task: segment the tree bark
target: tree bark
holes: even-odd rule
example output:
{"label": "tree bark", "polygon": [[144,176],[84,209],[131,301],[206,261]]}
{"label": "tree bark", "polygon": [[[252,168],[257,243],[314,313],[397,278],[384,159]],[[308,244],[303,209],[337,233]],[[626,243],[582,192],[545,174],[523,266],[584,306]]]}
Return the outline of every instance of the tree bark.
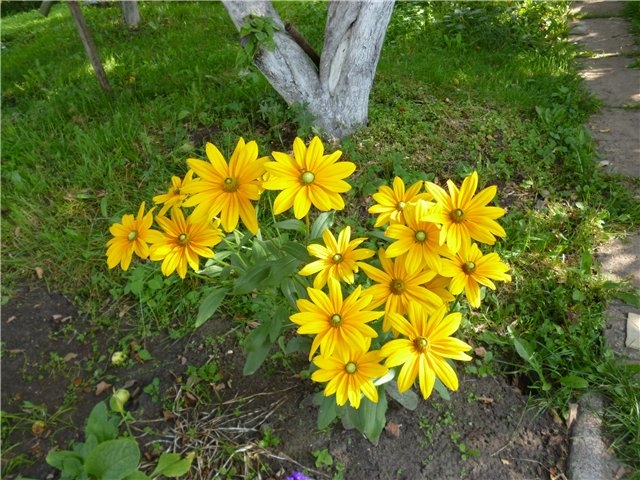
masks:
{"label": "tree bark", "polygon": [[69,0],[67,3],[72,17],[74,21],[87,55],[89,58],[99,83],[104,92],[111,95],[112,91],[109,82],[101,62],[84,18],[80,7],[77,1],[73,0]]}
{"label": "tree bark", "polygon": [[138,5],[137,0],[122,0],[121,4],[124,18],[126,24],[131,28],[137,28],[141,20]]}
{"label": "tree bark", "polygon": [[245,18],[251,14],[264,17],[271,17],[274,23],[280,26],[281,30],[274,33],[275,50],[270,51],[262,47],[254,62],[275,89],[289,103],[303,103],[315,119],[315,125],[327,135],[340,139],[351,133],[359,126],[366,124],[368,116],[368,100],[384,38],[395,0],[333,1],[329,3],[323,50],[321,54],[319,70],[299,45],[285,31],[284,24],[270,1],[253,1],[223,0],[224,5],[239,31]]}

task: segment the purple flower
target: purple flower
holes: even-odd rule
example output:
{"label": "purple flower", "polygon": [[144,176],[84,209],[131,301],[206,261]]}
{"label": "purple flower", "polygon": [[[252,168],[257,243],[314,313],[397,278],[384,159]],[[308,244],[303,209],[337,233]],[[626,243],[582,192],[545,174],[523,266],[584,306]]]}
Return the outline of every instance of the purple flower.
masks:
{"label": "purple flower", "polygon": [[307,477],[301,472],[294,471],[293,473],[284,479],[287,480],[313,480],[308,477]]}

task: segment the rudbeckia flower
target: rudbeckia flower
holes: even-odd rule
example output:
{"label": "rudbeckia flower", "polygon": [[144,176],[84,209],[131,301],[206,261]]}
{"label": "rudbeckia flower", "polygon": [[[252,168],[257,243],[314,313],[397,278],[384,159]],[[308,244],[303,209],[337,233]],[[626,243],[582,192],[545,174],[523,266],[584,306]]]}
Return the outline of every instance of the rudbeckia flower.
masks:
{"label": "rudbeckia flower", "polygon": [[405,224],[392,224],[385,230],[385,236],[395,240],[389,246],[386,251],[386,256],[392,258],[406,254],[405,266],[408,273],[413,273],[426,267],[437,272],[441,269],[440,255],[448,252],[447,248],[439,243],[440,230],[436,224],[421,220],[433,205],[422,200],[418,200],[415,204],[408,204],[404,210],[404,216]]}
{"label": "rudbeckia flower", "polygon": [[171,208],[174,206],[178,207],[182,206],[183,201],[189,196],[182,191],[192,183],[198,181],[198,179],[193,179],[194,170],[189,170],[183,179],[173,175],[171,181],[172,184],[167,193],[152,197],[155,204],[164,204],[158,215],[162,216]]}
{"label": "rudbeckia flower", "polygon": [[123,271],[128,269],[134,252],[139,258],[146,259],[149,255],[149,243],[156,239],[159,232],[150,229],[153,222],[153,207],[145,216],[145,202],[140,205],[136,218],[131,214],[125,214],[122,218],[122,223],[116,223],[111,226],[109,230],[114,237],[107,242],[107,263],[109,270],[119,264]]}
{"label": "rudbeckia flower", "polygon": [[210,222],[194,222],[191,215],[186,220],[180,208],[174,207],[171,211],[171,219],[164,217],[156,217],[156,221],[163,231],[162,236],[154,241],[150,248],[149,258],[154,261],[162,261],[161,270],[164,276],[168,276],[175,271],[184,280],[189,265],[196,272],[199,268],[199,257],[212,258],[214,254],[212,248],[222,240],[223,234],[218,227],[220,221]]}
{"label": "rudbeckia flower", "polygon": [[385,304],[385,316],[383,322],[383,330],[388,331],[391,327],[388,314],[394,312],[402,315],[406,312],[410,302],[416,302],[422,304],[430,311],[444,303],[440,297],[427,289],[424,285],[435,277],[436,272],[420,270],[409,274],[406,267],[406,256],[397,257],[395,261],[387,257],[384,250],[380,248],[378,255],[381,264],[382,270],[367,264],[362,263],[361,268],[369,278],[377,284],[367,288],[363,293],[373,296],[371,308],[375,308],[381,304]]}
{"label": "rudbeckia flower", "polygon": [[234,231],[240,218],[251,233],[256,234],[259,229],[256,212],[252,202],[259,199],[262,189],[260,180],[265,171],[264,167],[267,157],[258,158],[258,147],[255,141],[251,141],[245,144],[244,138],[240,138],[228,164],[218,149],[211,143],[206,143],[206,152],[209,162],[196,159],[188,159],[187,164],[200,178],[199,182],[194,182],[183,188],[183,192],[192,196],[184,201],[183,206],[188,207],[195,206],[192,216],[199,222],[209,221],[219,215],[223,229],[228,232]]}
{"label": "rudbeckia flower", "polygon": [[443,265],[442,274],[451,278],[449,289],[453,295],[457,295],[464,290],[467,299],[472,307],[477,308],[481,305],[480,285],[484,285],[493,290],[496,288],[492,280],[511,281],[511,277],[508,273],[509,267],[500,261],[498,254],[494,253],[483,255],[476,243],[463,245],[454,257],[447,259],[443,259]]}
{"label": "rudbeckia flower", "polygon": [[406,206],[420,199],[428,200],[432,197],[427,193],[420,193],[424,182],[418,181],[406,189],[403,180],[399,177],[395,177],[393,181],[393,189],[385,185],[380,186],[377,193],[373,194],[372,199],[378,203],[368,209],[368,213],[379,214],[377,218],[374,226],[378,227],[387,223],[394,224],[398,223],[403,224],[405,223],[403,212]]}
{"label": "rudbeckia flower", "polygon": [[322,355],[329,356],[340,346],[353,346],[366,351],[370,343],[370,339],[377,336],[376,331],[366,324],[382,316],[383,312],[369,310],[371,295],[361,295],[361,289],[359,285],[344,301],[340,283],[330,277],[329,282],[329,296],[319,289],[307,288],[310,300],[300,299],[296,301],[299,312],[290,316],[291,321],[299,326],[297,333],[315,335],[310,351],[309,361],[320,346]]}
{"label": "rudbeckia flower", "polygon": [[338,162],[342,152],[338,150],[328,155],[324,155],[324,147],[319,137],[314,137],[307,148],[301,138],[295,138],[293,146],[293,155],[280,152],[272,152],[274,160],[266,163],[265,167],[270,176],[263,186],[266,190],[281,190],[274,201],[273,210],[274,215],[282,213],[293,206],[294,216],[299,219],[307,215],[312,204],[320,211],[341,210],[346,206],[340,194],[348,191],[352,188],[344,179],[353,173],[356,167],[354,163],[345,161]]}
{"label": "rudbeckia flower", "polygon": [[328,382],[324,390],[324,396],[330,396],[335,393],[337,405],[342,406],[348,401],[353,408],[359,409],[362,394],[374,403],[378,403],[378,392],[373,381],[387,374],[388,368],[379,364],[383,357],[379,350],[367,351],[345,345],[340,345],[331,356],[322,355],[314,358],[313,363],[320,368],[312,373],[311,379],[319,383]]}
{"label": "rudbeckia flower", "polygon": [[486,244],[493,245],[498,237],[506,237],[505,231],[495,220],[505,214],[505,210],[499,207],[485,206],[496,196],[497,186],[491,186],[484,189],[476,195],[478,180],[477,172],[473,172],[473,174],[465,178],[460,189],[450,180],[447,182],[449,193],[437,185],[430,182],[425,183],[426,189],[430,192],[437,203],[437,207],[422,219],[441,225],[440,238],[440,245],[445,243],[454,254],[465,243],[469,243],[472,239]]}
{"label": "rudbeckia flower", "polygon": [[386,343],[381,350],[382,355],[386,357],[385,366],[390,367],[402,365],[397,381],[399,391],[404,392],[412,386],[417,378],[423,398],[427,399],[432,393],[436,375],[450,390],[458,390],[458,379],[454,370],[447,362],[446,358],[464,361],[468,361],[472,358],[463,352],[469,351],[472,347],[460,340],[451,336],[459,327],[461,320],[461,314],[457,312],[446,315],[446,306],[441,307],[429,315],[419,305],[412,303],[408,309],[408,320],[402,316],[395,313],[390,314],[393,328],[398,331],[403,338],[394,339]]}
{"label": "rudbeckia flower", "polygon": [[339,233],[337,241],[331,232],[327,228],[322,235],[325,245],[311,244],[307,246],[308,253],[319,259],[308,264],[298,272],[301,276],[307,276],[317,273],[313,285],[315,289],[322,289],[326,284],[329,277],[344,281],[349,284],[354,284],[354,273],[358,272],[361,261],[375,255],[375,251],[364,248],[356,248],[367,238],[357,238],[350,241],[351,229],[348,225]]}

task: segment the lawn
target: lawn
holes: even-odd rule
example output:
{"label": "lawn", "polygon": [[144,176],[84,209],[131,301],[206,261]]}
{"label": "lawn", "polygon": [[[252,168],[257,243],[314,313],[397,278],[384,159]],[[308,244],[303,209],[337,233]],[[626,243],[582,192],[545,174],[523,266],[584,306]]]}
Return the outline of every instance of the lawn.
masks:
{"label": "lawn", "polygon": [[[473,376],[512,375],[532,398],[532,406],[567,417],[570,403],[589,389],[601,391],[613,401],[607,424],[612,446],[620,458],[638,468],[640,440],[638,429],[638,373],[616,361],[603,343],[604,309],[613,298],[639,303],[629,285],[607,281],[599,274],[594,252],[604,241],[636,229],[640,223],[639,181],[605,174],[597,166],[594,144],[583,123],[599,106],[585,91],[575,63],[576,48],[567,41],[567,3],[499,2],[465,3],[397,3],[380,58],[369,108],[369,123],[337,145],[324,144],[327,151],[342,150],[342,159],[356,164],[344,211],[335,214],[333,231],[349,226],[354,237],[369,237],[364,245],[376,249],[383,237],[371,235],[375,220],[367,211],[378,188],[401,176],[407,185],[422,180],[444,186],[449,178],[457,185],[476,170],[480,188],[498,185],[495,203],[507,211],[500,221],[508,235],[492,248],[510,268],[511,282],[501,283],[495,291],[483,290],[481,308],[459,305],[464,318],[458,336],[492,354],[457,367]],[[227,159],[240,137],[257,142],[260,156],[290,151],[296,135],[307,144],[316,133],[311,119],[300,106],[288,106],[247,61],[235,29],[222,5],[216,2],[142,2],[140,28],[130,31],[116,7],[82,7],[114,93],[111,97],[100,90],[65,4],[56,4],[47,18],[33,10],[2,17],[2,297],[4,305],[21,286],[37,283],[69,297],[97,328],[107,330],[116,345],[131,354],[131,338],[144,345],[161,332],[179,340],[198,333],[200,304],[211,293],[202,274],[163,278],[156,263],[137,261],[125,272],[107,268],[105,253],[109,227],[168,189],[172,176],[184,177],[188,158],[206,159],[205,142],[214,143]],[[260,310],[274,307],[246,286],[234,300],[222,304],[215,315],[229,319],[238,348],[251,343],[260,324],[268,321]],[[327,4],[316,2],[275,2],[282,17],[291,22],[319,52]],[[267,210],[276,195],[264,193],[257,215],[267,234],[278,229]],[[271,363],[288,366],[285,348],[269,352]],[[3,443],[10,430],[3,419]],[[202,378],[213,374],[193,367]],[[288,237],[295,243],[295,227]]]}

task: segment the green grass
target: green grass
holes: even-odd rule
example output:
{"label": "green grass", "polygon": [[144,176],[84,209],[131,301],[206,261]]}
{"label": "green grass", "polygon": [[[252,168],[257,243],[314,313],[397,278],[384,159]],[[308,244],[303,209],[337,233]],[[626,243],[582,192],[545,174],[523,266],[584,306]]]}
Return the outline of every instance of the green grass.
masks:
{"label": "green grass", "polygon": [[[574,65],[572,47],[565,41],[565,3],[523,3],[522,11],[508,3],[461,4],[459,13],[447,2],[415,3],[398,3],[385,41],[371,98],[369,124],[342,142],[344,157],[358,164],[343,221],[362,231],[374,223],[366,213],[367,197],[396,174],[410,180],[459,180],[475,169],[479,171],[482,185],[498,184],[498,202],[509,210],[503,222],[509,236],[496,247],[512,268],[513,282],[488,295],[465,334],[499,354],[503,367],[524,377],[542,405],[563,412],[583,387],[578,377],[594,388],[615,383],[605,367],[611,360],[601,338],[604,304],[618,295],[629,299],[629,287],[604,281],[599,275],[592,255],[599,243],[640,225],[638,181],[606,176],[594,165],[594,146],[582,124],[598,105],[584,90]],[[229,154],[238,137],[257,140],[263,154],[289,150],[293,133],[310,131],[301,111],[289,108],[255,71],[236,68],[239,51],[237,34],[222,5],[212,2],[141,2],[142,26],[136,31],[128,31],[117,8],[83,8],[114,92],[113,98],[101,93],[65,5],[56,4],[47,19],[32,11],[2,18],[2,227],[3,297],[10,296],[13,285],[35,279],[35,268],[41,268],[48,286],[72,296],[84,310],[107,322],[106,303],[141,302],[145,319],[158,323],[136,327],[144,335],[167,326],[167,318],[181,317],[187,330],[198,306],[197,280],[151,279],[158,274],[144,268],[125,273],[106,270],[104,251],[110,224],[166,188],[172,175],[184,175],[188,156],[203,158],[204,143],[209,140]],[[601,388],[614,404],[607,417],[619,456],[636,465],[640,454],[637,397],[624,394],[638,388],[638,374],[622,369],[615,388]],[[323,46],[318,19],[327,15],[323,3],[282,2],[277,5],[319,52]]]}

